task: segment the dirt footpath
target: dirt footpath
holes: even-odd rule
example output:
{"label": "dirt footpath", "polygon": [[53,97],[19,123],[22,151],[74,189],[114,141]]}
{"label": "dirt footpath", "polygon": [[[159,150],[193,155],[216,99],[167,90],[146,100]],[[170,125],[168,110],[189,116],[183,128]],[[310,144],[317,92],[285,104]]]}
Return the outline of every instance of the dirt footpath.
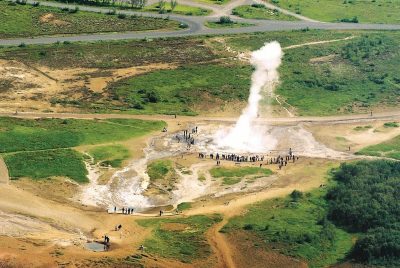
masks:
{"label": "dirt footpath", "polygon": [[9,180],[9,176],[8,169],[3,159],[1,157],[0,160],[0,184],[4,183],[8,184]]}

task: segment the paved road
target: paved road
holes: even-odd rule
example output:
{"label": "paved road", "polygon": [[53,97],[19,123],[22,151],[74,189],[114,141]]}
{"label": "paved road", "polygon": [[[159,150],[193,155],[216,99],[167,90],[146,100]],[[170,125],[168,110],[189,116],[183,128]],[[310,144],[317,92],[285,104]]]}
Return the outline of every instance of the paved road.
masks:
{"label": "paved road", "polygon": [[[311,29],[344,30],[400,30],[400,25],[380,24],[365,24],[343,23],[327,23],[308,21],[298,21],[294,22],[284,21],[272,21],[262,20],[236,19],[245,22],[255,24],[255,26],[249,27],[234,28],[210,29],[204,26],[204,22],[211,20],[217,20],[217,18],[210,16],[204,17],[186,16],[171,14],[166,15],[162,14],[143,12],[138,12],[126,10],[120,10],[119,13],[123,13],[129,15],[138,15],[162,18],[168,18],[188,24],[189,28],[183,30],[173,31],[130,32],[117,33],[85,34],[62,36],[44,36],[32,38],[26,38],[6,39],[0,40],[0,45],[7,46],[14,46],[22,43],[29,44],[49,44],[57,42],[69,41],[73,42],[82,41],[119,40],[128,39],[158,38],[169,37],[178,37],[200,35],[209,35],[232,34],[288,30],[303,29],[307,27]],[[87,11],[104,13],[110,10],[109,8],[104,8],[84,6],[79,6],[80,10]],[[40,2],[42,6],[63,7],[73,8],[77,5],[72,5],[53,2]],[[28,3],[32,3],[34,0],[28,0]]]}

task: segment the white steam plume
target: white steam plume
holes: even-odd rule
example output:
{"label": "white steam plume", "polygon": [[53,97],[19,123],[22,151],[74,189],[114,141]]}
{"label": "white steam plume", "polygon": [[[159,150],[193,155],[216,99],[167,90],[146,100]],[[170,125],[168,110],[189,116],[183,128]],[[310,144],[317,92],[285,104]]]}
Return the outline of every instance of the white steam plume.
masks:
{"label": "white steam plume", "polygon": [[256,126],[254,121],[258,117],[259,105],[260,100],[262,99],[261,92],[264,88],[271,93],[279,79],[279,76],[277,70],[280,65],[283,54],[280,44],[275,41],[273,42],[267,43],[260,49],[252,52],[250,63],[256,68],[251,77],[251,85],[249,98],[247,107],[243,110],[241,115],[233,128],[231,128],[228,132],[224,131],[217,133],[216,140],[218,147],[228,149],[250,152],[259,152],[268,150],[275,146],[276,142],[272,137],[267,137],[266,129]]}

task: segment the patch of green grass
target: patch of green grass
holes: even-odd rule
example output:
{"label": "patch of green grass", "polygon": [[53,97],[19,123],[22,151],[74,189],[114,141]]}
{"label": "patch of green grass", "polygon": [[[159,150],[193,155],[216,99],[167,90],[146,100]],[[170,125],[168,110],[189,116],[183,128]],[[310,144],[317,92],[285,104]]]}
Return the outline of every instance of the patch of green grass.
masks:
{"label": "patch of green grass", "polygon": [[202,101],[208,105],[218,100],[244,100],[248,97],[249,79],[251,71],[250,66],[213,64],[197,65],[183,66],[177,69],[155,71],[119,82],[110,86],[108,90],[117,98],[125,102],[134,111],[146,113],[182,114],[193,115],[197,113],[192,107],[196,104],[200,106]]}
{"label": "patch of green grass", "polygon": [[[189,263],[195,260],[207,258],[211,254],[211,249],[205,237],[205,232],[214,224],[222,220],[220,216],[216,215],[208,216],[199,215],[186,218],[166,218],[152,219],[138,220],[138,222],[141,226],[153,228],[152,235],[150,239],[145,240],[144,245],[147,251],[162,257],[176,259],[185,263]],[[178,228],[173,228],[172,224],[179,224]]]}
{"label": "patch of green grass", "polygon": [[359,23],[400,23],[400,2],[398,1],[375,0],[371,1],[345,0],[322,0],[318,1],[310,0],[270,0],[268,1],[276,4],[281,7],[311,18],[322,21],[333,22],[341,21],[343,19],[350,19],[357,16]]}
{"label": "patch of green grass", "polygon": [[263,175],[268,176],[272,174],[272,170],[263,168],[255,167],[234,167],[230,168],[220,167],[215,167],[210,170],[210,174],[215,178],[226,177],[243,177],[249,175]]}
{"label": "patch of green grass", "polygon": [[190,202],[185,202],[178,204],[177,209],[180,211],[187,210],[191,208],[192,207]]}
{"label": "patch of green grass", "polygon": [[6,1],[0,1],[0,38],[25,37],[44,35],[65,34],[90,33],[103,32],[130,31],[141,31],[161,29],[177,29],[179,25],[176,21],[135,16],[128,16],[122,19],[115,15],[107,15],[98,13],[81,11],[75,12],[63,11],[58,8],[40,6],[36,7],[29,5],[13,5]]}
{"label": "patch of green grass", "polygon": [[324,267],[334,264],[343,259],[350,250],[352,246],[351,235],[336,227],[326,219],[327,209],[328,204],[324,198],[326,190],[318,189],[294,201],[292,197],[282,198],[265,201],[249,207],[246,214],[234,218],[229,221],[222,231],[234,234],[235,230],[243,229],[262,239],[266,243],[262,245],[267,251],[273,249],[283,254],[306,260],[310,267]]}
{"label": "patch of green grass", "polygon": [[358,152],[355,154],[374,156],[379,156],[391,158],[400,160],[400,136],[396,136],[396,137],[392,139],[379,144],[373,145],[367,147],[362,149]]}
{"label": "patch of green grass", "polygon": [[141,136],[152,131],[159,130],[165,126],[165,122],[157,121],[147,121],[131,119],[88,120],[62,119],[38,119],[32,120],[28,119],[6,118],[0,118],[0,153],[7,153],[21,151],[31,151],[48,149],[65,148],[74,147],[80,145],[118,141]]}
{"label": "patch of green grass", "polygon": [[209,171],[211,175],[215,178],[222,178],[222,184],[225,185],[233,185],[238,183],[245,177],[249,177],[250,180],[253,177],[268,176],[272,175],[273,172],[269,169],[265,169],[256,167],[236,167],[230,168],[218,167],[214,167]]}
{"label": "patch of green grass", "polygon": [[6,164],[9,170],[11,178],[29,177],[35,179],[41,179],[58,176],[70,178],[80,183],[87,182],[87,171],[83,161],[83,156],[75,150],[69,149],[57,149],[55,150],[51,150],[31,152],[27,152],[5,155],[4,158]]}
{"label": "patch of green grass", "polygon": [[[48,119],[36,119],[0,118],[0,153],[2,153],[12,177],[16,178],[21,177],[30,177],[36,179],[54,176],[66,176],[78,182],[87,182],[86,176],[87,172],[81,154],[70,148],[86,144],[96,144],[124,140],[140,136],[163,127],[166,123],[159,121],[150,121],[117,119],[103,120]],[[112,147],[99,147],[95,152],[95,157],[99,158],[108,158],[111,163],[117,165],[122,158],[126,156],[126,152],[122,148]]]}
{"label": "patch of green grass", "polygon": [[174,171],[174,165],[172,161],[170,160],[157,160],[149,164],[147,168],[147,172],[149,176],[152,181],[165,179],[169,173],[175,172]]}
{"label": "patch of green grass", "polygon": [[93,157],[95,162],[97,163],[101,162],[101,165],[107,166],[109,165],[113,167],[121,167],[123,161],[129,158],[130,157],[130,153],[128,149],[121,145],[108,145],[95,147],[89,150],[89,154]]}
{"label": "patch of green grass", "polygon": [[399,123],[395,122],[386,122],[385,124],[384,122],[384,127],[387,128],[397,128],[399,127]]}
{"label": "patch of green grass", "polygon": [[[178,4],[172,12],[171,9],[171,5],[168,1],[165,4],[164,10],[165,8],[165,13],[172,13],[185,15],[194,16],[204,16],[210,14],[211,12],[210,10],[198,7],[184,5]],[[160,11],[158,2],[157,3],[147,6],[142,9],[144,11],[149,11],[158,12]]]}
{"label": "patch of green grass", "polygon": [[258,19],[273,20],[277,20],[292,21],[297,20],[295,17],[283,14],[277,10],[273,10],[269,9],[263,5],[261,4],[255,4],[253,5],[245,5],[236,7],[232,10],[232,14],[243,18],[250,19]]}
{"label": "patch of green grass", "polygon": [[205,26],[209,28],[234,28],[245,27],[254,26],[254,24],[248,23],[237,22],[227,23],[222,23],[213,21],[209,21],[205,23]]}

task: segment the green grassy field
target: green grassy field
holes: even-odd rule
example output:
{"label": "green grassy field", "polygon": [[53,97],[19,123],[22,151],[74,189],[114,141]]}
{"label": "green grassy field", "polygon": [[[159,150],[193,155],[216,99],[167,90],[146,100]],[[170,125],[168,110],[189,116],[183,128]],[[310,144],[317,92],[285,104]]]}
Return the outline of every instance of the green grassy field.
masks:
{"label": "green grassy field", "polygon": [[88,182],[86,168],[84,164],[82,155],[76,151],[71,149],[57,149],[55,150],[29,152],[24,152],[7,155],[4,158],[6,164],[9,170],[10,176],[13,179],[21,177],[28,177],[34,179],[41,179],[51,177],[67,177],[80,183]]}
{"label": "green grassy field", "polygon": [[369,146],[360,150],[356,154],[373,156],[386,157],[395,159],[400,160],[400,136],[396,136],[396,137],[388,141],[378,144]]}
{"label": "green grassy field", "polygon": [[28,5],[12,5],[6,1],[0,1],[0,38],[25,37],[44,35],[65,34],[88,33],[126,31],[141,31],[161,29],[178,29],[179,23],[174,21],[154,18],[138,17],[132,17],[120,18],[116,15],[109,15],[79,11],[74,13],[56,8],[39,6],[35,7]]}
{"label": "green grassy field", "polygon": [[212,176],[215,178],[221,178],[222,180],[222,184],[225,185],[233,185],[242,181],[245,177],[249,178],[253,178],[269,176],[273,174],[273,172],[269,169],[265,169],[257,167],[239,167],[229,168],[219,167],[215,167],[210,170],[211,177]]}
{"label": "green grassy field", "polygon": [[[65,176],[80,182],[86,181],[86,176],[87,172],[84,165],[82,155],[71,148],[81,145],[88,145],[125,140],[143,135],[152,131],[158,130],[165,126],[165,122],[157,121],[125,120],[119,119],[102,120],[44,119],[28,120],[13,118],[0,118],[0,152],[3,156],[10,171],[11,176],[15,178],[22,177],[31,177],[36,179],[54,176]],[[102,158],[108,158],[112,163],[117,164],[127,156],[125,149],[118,147],[100,148],[95,153],[95,157]]]}
{"label": "green grassy field", "polygon": [[131,107],[139,112],[144,113],[185,114],[192,115],[197,113],[191,108],[195,104],[201,104],[201,102],[211,103],[220,100],[246,100],[248,93],[246,90],[249,86],[249,78],[251,71],[249,66],[214,64],[206,64],[202,65],[195,65],[183,66],[177,69],[171,70],[161,70],[138,76],[112,85],[109,89],[115,97],[113,98],[121,100]]}
{"label": "green grassy field", "polygon": [[41,45],[30,45],[26,47],[18,47],[0,48],[0,58],[15,60],[30,64],[36,64],[46,66],[52,68],[99,68],[103,70],[110,68],[122,68],[127,67],[161,63],[180,64],[190,64],[218,59],[220,55],[215,53],[211,48],[206,45],[204,38],[173,38],[169,39],[157,39],[114,41],[102,41],[90,43],[77,43],[63,44]]}
{"label": "green grassy field", "polygon": [[[359,112],[367,112],[376,107],[397,107],[400,85],[400,78],[397,71],[399,67],[400,55],[398,48],[400,44],[399,32],[353,32],[356,38],[349,40],[314,46],[307,46],[286,50],[282,65],[279,70],[281,83],[276,90],[277,94],[283,96],[289,104],[295,107],[300,115],[323,115]],[[231,39],[229,43],[233,48],[242,49],[255,49],[262,46],[264,42],[275,39],[281,42],[283,46],[289,45],[286,39],[292,36],[297,39],[296,43],[303,43],[295,33],[290,33],[285,37],[280,37],[273,33],[267,37],[262,35],[250,36],[241,40]],[[305,36],[313,36],[315,41],[321,40],[337,39],[352,33],[346,32],[327,32],[313,31],[308,35],[306,30]]]}
{"label": "green grassy field", "polygon": [[335,22],[344,19],[350,19],[354,17],[357,17],[360,23],[391,23],[396,24],[400,23],[400,2],[396,0],[392,1],[382,0],[362,1],[358,0],[321,0],[317,1],[313,0],[267,0],[281,7],[311,18],[318,20],[330,22]]}
{"label": "green grassy field", "polygon": [[320,189],[295,198],[293,197],[282,198],[266,201],[250,206],[246,214],[231,219],[227,225],[223,228],[223,232],[234,235],[236,230],[244,230],[258,237],[266,243],[258,246],[270,250],[307,261],[309,267],[324,267],[334,264],[343,259],[352,247],[351,235],[337,228],[325,218],[327,213],[327,203],[324,198],[326,191]]}
{"label": "green grassy field", "polygon": [[254,26],[254,24],[246,23],[237,22],[227,23],[222,23],[211,21],[205,23],[205,26],[209,28],[232,28],[245,27]]}
{"label": "green grassy field", "polygon": [[[171,6],[170,2],[166,2],[165,7],[165,12],[168,13],[172,13],[184,15],[195,16],[204,16],[210,14],[211,12],[210,10],[197,7],[190,6],[178,4],[172,12],[171,10]],[[159,12],[159,5],[160,4],[156,3],[148,6],[145,6],[142,10],[144,11],[148,11]]]}
{"label": "green grassy field", "polygon": [[170,174],[175,172],[173,162],[170,160],[157,160],[148,165],[147,172],[149,176],[151,181],[161,180],[166,179]]}
{"label": "green grassy field", "polygon": [[250,19],[256,19],[275,20],[279,20],[292,21],[297,20],[297,19],[291,16],[286,15],[276,10],[272,10],[265,7],[264,5],[260,4],[256,4],[254,5],[247,5],[239,6],[235,8],[232,10],[232,14],[243,18]]}
{"label": "green grassy field", "polygon": [[175,259],[187,263],[189,263],[197,259],[203,259],[209,256],[211,252],[211,249],[206,240],[205,233],[211,226],[221,220],[220,216],[216,215],[208,216],[199,215],[186,218],[166,218],[143,220],[138,220],[138,222],[141,226],[153,228],[152,237],[144,241],[144,245],[147,251],[162,257]]}
{"label": "green grassy field", "polygon": [[104,166],[121,167],[124,160],[128,159],[131,155],[128,149],[121,145],[116,144],[114,145],[97,146],[89,150],[89,154],[93,157],[95,162],[100,164]]}

